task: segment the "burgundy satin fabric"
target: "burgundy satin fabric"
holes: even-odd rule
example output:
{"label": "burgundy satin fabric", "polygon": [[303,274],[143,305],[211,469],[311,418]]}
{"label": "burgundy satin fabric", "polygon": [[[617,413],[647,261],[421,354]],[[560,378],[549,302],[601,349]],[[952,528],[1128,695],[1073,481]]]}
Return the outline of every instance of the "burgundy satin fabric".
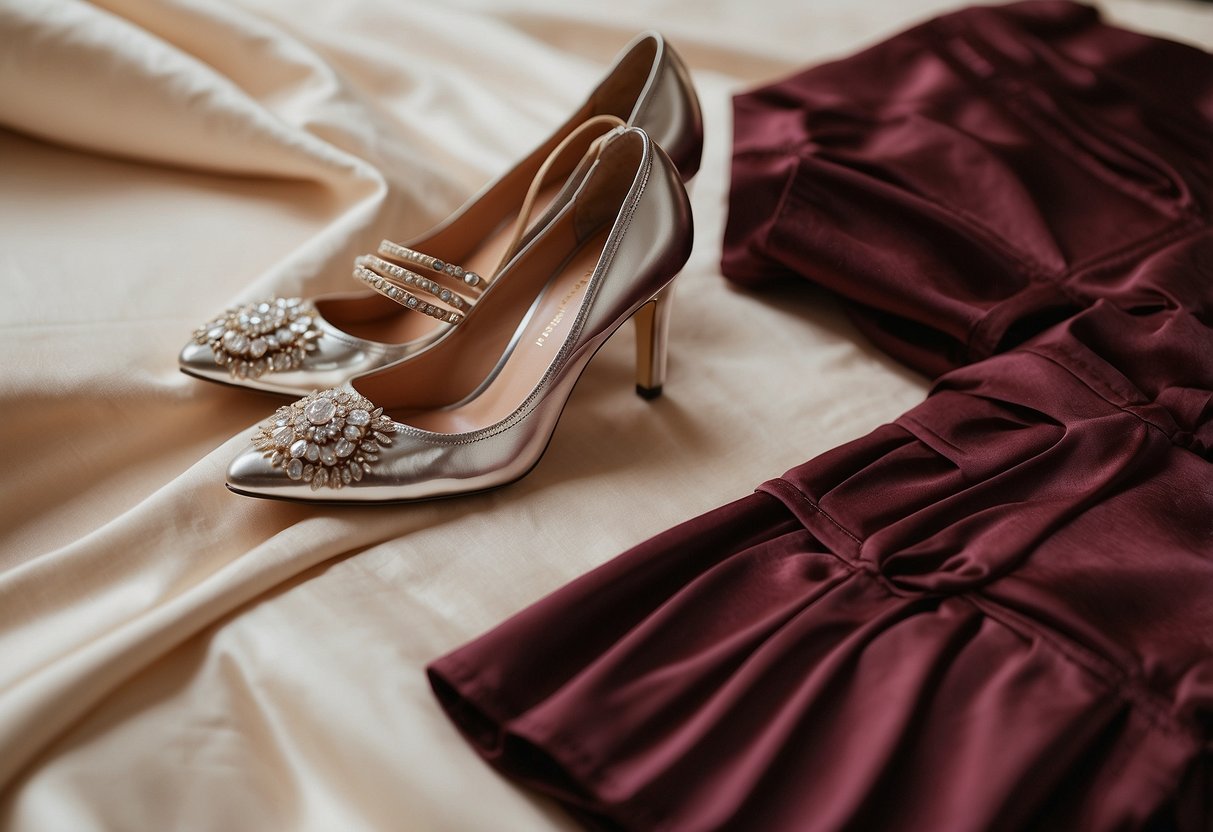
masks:
{"label": "burgundy satin fabric", "polygon": [[726,275],[748,286],[805,277],[843,296],[862,329],[892,355],[937,378],[928,399],[892,424],[793,469],[750,496],[659,535],[557,592],[429,668],[440,702],[485,759],[519,781],[555,796],[594,829],[782,830],[1213,829],[1213,231],[1213,58],[1198,50],[1108,27],[1088,8],[1062,1],[963,10],[918,27],[853,57],[736,98],[734,176],[724,258]]}

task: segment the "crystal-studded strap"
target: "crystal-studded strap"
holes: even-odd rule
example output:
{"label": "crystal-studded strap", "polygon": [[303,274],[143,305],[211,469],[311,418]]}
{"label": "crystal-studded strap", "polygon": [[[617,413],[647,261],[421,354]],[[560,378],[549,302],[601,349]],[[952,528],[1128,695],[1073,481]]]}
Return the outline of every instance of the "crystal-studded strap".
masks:
{"label": "crystal-studded strap", "polygon": [[384,239],[377,250],[380,255],[448,275],[462,283],[477,296],[483,292],[488,281],[480,275],[455,265]]}
{"label": "crystal-studded strap", "polygon": [[[465,318],[463,312],[457,310],[468,310],[472,304],[448,289],[415,273],[389,263],[371,255],[365,255],[356,259],[354,277],[385,296],[407,308],[451,324],[458,324]],[[449,309],[436,305],[414,294],[406,286],[424,291],[455,308]],[[372,264],[381,271],[373,270]]]}
{"label": "crystal-studded strap", "polygon": [[374,272],[401,288],[407,290],[419,290],[429,294],[456,310],[465,313],[474,305],[472,300],[434,280],[422,276],[410,270],[384,260],[373,255],[366,255],[356,258],[355,265]]}
{"label": "crystal-studded strap", "polygon": [[[355,261],[354,276],[375,290],[406,307],[452,324],[459,324],[488,286],[488,282],[483,276],[459,266],[388,240],[382,240],[378,248],[378,256],[364,254]],[[572,153],[583,160],[597,154],[605,138],[623,126],[623,122],[615,116],[596,116],[582,123],[561,141],[542,164],[532,182],[519,211],[512,237],[502,256],[502,262],[497,271],[501,271],[524,237],[539,194],[555,171],[564,169],[563,164]],[[382,258],[387,258],[448,277],[459,282],[458,291],[443,283],[426,277]],[[419,297],[410,290],[425,292],[449,308],[436,305]]]}

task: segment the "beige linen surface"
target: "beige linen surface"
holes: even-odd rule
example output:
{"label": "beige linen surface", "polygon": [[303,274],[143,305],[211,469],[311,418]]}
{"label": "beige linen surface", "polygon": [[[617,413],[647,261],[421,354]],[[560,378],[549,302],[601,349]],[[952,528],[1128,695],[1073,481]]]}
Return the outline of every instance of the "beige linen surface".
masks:
{"label": "beige linen surface", "polygon": [[[867,347],[826,297],[799,289],[756,297],[730,289],[717,271],[727,187],[730,93],[872,42],[952,4],[930,0],[683,0],[390,2],[4,0],[0,5],[0,310],[2,349],[0,453],[0,827],[26,830],[533,830],[574,828],[550,803],[499,778],[462,743],[429,694],[424,664],[651,534],[749,492],[757,483],[896,416],[921,398],[926,383]],[[350,261],[382,238],[416,235],[544,136],[589,91],[619,47],[644,27],[660,28],[689,61],[703,99],[708,141],[695,195],[696,249],[679,283],[667,396],[650,404],[631,394],[631,327],[621,330],[584,375],[545,459],[527,480],[491,495],[402,507],[322,509],[236,497],[222,488],[224,466],[278,399],[197,381],[176,371],[176,353],[197,323],[235,301],[351,288]],[[1200,44],[1213,44],[1213,15],[1196,3],[1108,1],[1112,19]]]}

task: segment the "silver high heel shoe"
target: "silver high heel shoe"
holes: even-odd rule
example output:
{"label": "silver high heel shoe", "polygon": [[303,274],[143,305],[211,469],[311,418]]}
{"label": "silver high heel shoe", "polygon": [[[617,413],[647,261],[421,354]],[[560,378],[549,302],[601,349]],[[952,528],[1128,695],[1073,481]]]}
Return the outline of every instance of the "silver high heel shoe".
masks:
{"label": "silver high heel shoe", "polygon": [[[693,232],[689,201],[675,166],[641,129],[617,128],[591,151],[533,233],[474,308],[441,341],[403,361],[358,378],[343,387],[313,393],[279,411],[257,429],[252,444],[229,465],[229,489],[248,496],[357,504],[412,501],[483,491],[520,479],[538,463],[577,380],[597,350],[631,317],[636,321],[638,392],[648,399],[660,394],[664,380],[671,283],[690,255]],[[391,299],[412,309],[417,296],[401,289],[399,280],[368,280]]]}
{"label": "silver high heel shoe", "polygon": [[[331,294],[311,299],[273,298],[230,309],[200,326],[179,354],[180,370],[201,379],[294,396],[337,385],[415,353],[439,339],[451,326],[440,316],[410,315],[376,292]],[[479,296],[512,254],[520,235],[511,210],[522,203],[522,194],[550,153],[582,123],[596,116],[612,116],[645,129],[670,156],[685,181],[698,171],[702,148],[702,120],[698,100],[684,63],[659,33],[643,32],[622,50],[613,67],[577,111],[528,157],[479,193],[434,230],[401,246],[385,240],[377,254],[389,256],[401,249],[419,255],[408,265],[428,279],[442,273],[458,278],[473,296]],[[554,183],[538,195],[540,203],[552,199],[561,186]],[[568,166],[551,170],[552,181],[558,183],[570,172]]]}

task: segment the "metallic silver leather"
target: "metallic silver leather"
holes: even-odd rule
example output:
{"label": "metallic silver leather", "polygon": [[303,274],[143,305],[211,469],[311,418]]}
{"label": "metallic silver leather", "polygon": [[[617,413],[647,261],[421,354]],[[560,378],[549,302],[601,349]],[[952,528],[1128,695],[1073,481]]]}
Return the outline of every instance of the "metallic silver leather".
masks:
{"label": "metallic silver leather", "polygon": [[[250,446],[236,457],[228,469],[228,487],[247,495],[319,502],[360,503],[412,501],[486,490],[518,480],[538,463],[578,378],[600,346],[634,313],[669,284],[690,255],[693,232],[690,205],[676,167],[642,130],[630,127],[613,136],[602,153],[610,152],[615,142],[641,142],[635,177],[618,213],[565,342],[537,386],[514,412],[492,425],[469,433],[445,434],[421,430],[396,421],[391,446],[383,450],[371,473],[339,490],[313,489],[305,482],[289,480],[281,468],[273,467],[265,453]],[[527,244],[543,245],[542,233]]]}
{"label": "metallic silver leather", "polygon": [[[653,57],[634,100],[625,103],[619,113],[630,124],[641,128],[671,157],[683,180],[690,180],[699,169],[703,142],[702,116],[698,98],[685,64],[660,33],[648,30],[637,36],[621,50],[613,65],[577,112],[618,109],[621,102],[605,101],[617,76],[630,70],[638,54],[651,49]],[[237,377],[215,362],[210,347],[187,342],[179,356],[179,366],[184,372],[203,379],[284,395],[301,396],[315,390],[338,386],[360,374],[375,370],[437,342],[449,327],[439,325],[422,337],[404,344],[386,344],[355,338],[317,315],[324,334],[318,341],[319,348],[299,368],[283,372],[269,372],[259,377]],[[452,226],[502,180],[527,164],[532,155],[502,177],[487,184],[453,214],[425,235],[425,240]],[[555,144],[559,136],[581,122],[575,118],[563,125],[540,148]],[[342,298],[378,299],[373,291],[342,294]],[[403,309],[399,314],[417,314]]]}
{"label": "metallic silver leather", "polygon": [[316,348],[307,354],[302,365],[298,369],[266,373],[259,377],[233,378],[226,368],[217,364],[210,346],[188,342],[179,354],[179,366],[185,373],[213,381],[237,385],[261,391],[298,397],[315,390],[338,386],[352,378],[395,362],[427,346],[443,334],[449,327],[442,326],[429,337],[401,344],[384,344],[355,337],[336,328],[316,311],[311,315],[322,335],[315,342]]}
{"label": "metallic silver leather", "polygon": [[703,127],[700,104],[688,70],[681,58],[659,32],[651,31],[640,34],[624,51],[634,48],[646,39],[654,39],[657,50],[657,56],[649,79],[627,120],[628,124],[641,128],[662,148],[674,163],[684,181],[691,181],[698,171],[702,155]]}

